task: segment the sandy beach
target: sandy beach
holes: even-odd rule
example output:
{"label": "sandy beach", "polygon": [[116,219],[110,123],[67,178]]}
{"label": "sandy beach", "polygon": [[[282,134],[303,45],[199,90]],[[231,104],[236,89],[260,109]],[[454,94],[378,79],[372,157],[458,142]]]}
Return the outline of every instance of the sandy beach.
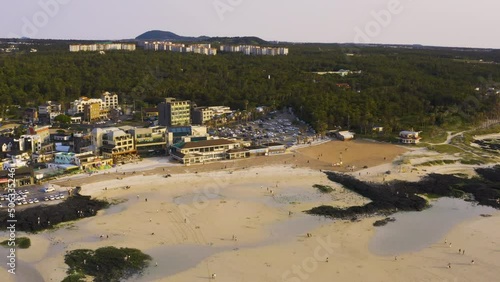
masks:
{"label": "sandy beach", "polygon": [[[118,203],[110,208],[99,212],[98,216],[64,224],[57,229],[29,235],[33,245],[28,249],[18,251],[20,274],[15,277],[3,271],[0,275],[0,281],[61,281],[66,275],[64,252],[75,249],[109,246],[137,248],[153,256],[153,262],[142,277],[134,277],[129,281],[208,281],[212,273],[217,273],[217,281],[474,281],[495,281],[500,274],[500,218],[497,212],[490,217],[477,217],[458,224],[445,236],[417,251],[390,256],[379,256],[372,253],[368,246],[376,231],[372,224],[377,218],[370,218],[355,222],[328,219],[304,214],[304,210],[321,205],[345,207],[366,204],[368,200],[329,181],[321,170],[333,170],[351,173],[364,180],[383,181],[382,174],[389,169],[393,179],[417,179],[427,172],[421,171],[407,171],[397,163],[402,154],[412,154],[408,149],[403,147],[366,141],[346,142],[334,141],[315,146],[309,146],[282,155],[185,167],[167,162],[166,158],[145,160],[136,164],[125,165],[93,176],[81,175],[60,179],[53,183],[63,186],[82,186],[82,193]],[[311,186],[315,184],[330,185],[335,191],[330,194],[322,194]],[[472,173],[472,167],[461,166],[447,169]],[[458,248],[467,249],[466,254],[458,255]],[[341,154],[343,166],[331,166],[339,161]],[[443,243],[453,241],[453,248]]]}

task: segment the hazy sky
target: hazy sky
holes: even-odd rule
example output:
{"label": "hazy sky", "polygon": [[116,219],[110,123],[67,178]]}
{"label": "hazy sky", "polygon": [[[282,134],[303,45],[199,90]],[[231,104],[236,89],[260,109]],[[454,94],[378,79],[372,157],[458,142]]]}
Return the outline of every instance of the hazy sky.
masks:
{"label": "hazy sky", "polygon": [[134,38],[144,32],[155,29],[171,31],[180,35],[193,36],[205,35],[210,36],[258,36],[266,40],[306,42],[329,42],[392,43],[474,47],[500,48],[500,37],[497,30],[500,26],[500,0],[300,0],[120,0],[9,0],[2,2],[0,12],[0,37],[16,37],[74,39],[119,39]]}

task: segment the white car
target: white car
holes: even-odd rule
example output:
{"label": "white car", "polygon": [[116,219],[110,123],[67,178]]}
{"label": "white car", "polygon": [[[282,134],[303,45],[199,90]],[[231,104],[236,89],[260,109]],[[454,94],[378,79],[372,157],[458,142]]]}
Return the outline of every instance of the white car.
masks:
{"label": "white car", "polygon": [[65,198],[64,194],[59,194],[59,196],[62,200],[63,199]]}
{"label": "white car", "polygon": [[28,202],[29,204],[33,204],[35,202],[31,199],[29,199]]}
{"label": "white car", "polygon": [[35,203],[39,203],[39,200],[36,198],[34,198],[33,201]]}

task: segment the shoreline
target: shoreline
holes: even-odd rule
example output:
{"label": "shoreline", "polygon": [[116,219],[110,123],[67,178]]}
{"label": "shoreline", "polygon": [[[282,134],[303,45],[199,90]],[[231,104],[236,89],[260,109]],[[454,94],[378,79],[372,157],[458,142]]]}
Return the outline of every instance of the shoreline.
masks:
{"label": "shoreline", "polygon": [[[358,222],[311,217],[312,221],[294,221],[304,210],[323,203],[346,207],[366,203],[366,199],[329,181],[321,169],[331,167],[330,160],[336,159],[339,151],[344,150],[346,165],[351,163],[360,169],[364,151],[373,150],[364,142],[350,143],[334,142],[306,148],[294,157],[292,152],[284,155],[185,167],[181,166],[154,166],[154,161],[147,160],[151,170],[133,172],[136,166],[122,166],[126,176],[119,181],[120,173],[100,173],[94,176],[57,180],[67,186],[82,186],[82,194],[106,199],[122,199],[126,201],[101,212],[97,216],[72,222],[56,229],[29,236],[35,243],[28,250],[19,250],[21,256],[34,265],[45,281],[61,281],[65,276],[64,251],[81,248],[96,248],[109,245],[147,250],[179,248],[192,244],[201,248],[227,248],[227,251],[212,253],[192,267],[168,277],[162,277],[161,268],[149,267],[146,272],[165,281],[205,281],[211,273],[216,272],[219,281],[244,281],[250,277],[256,281],[295,281],[282,279],[281,275],[293,270],[293,265],[301,265],[307,259],[314,256],[314,250],[330,238],[337,242],[329,259],[332,263],[326,268],[323,261],[316,260],[316,271],[305,273],[314,281],[322,281],[332,276],[351,281],[401,281],[402,276],[391,273],[397,269],[409,277],[421,277],[414,269],[417,264],[429,281],[435,281],[437,276],[446,277],[448,269],[435,262],[438,268],[420,268],[428,264],[421,254],[429,252],[431,256],[440,257],[434,244],[419,252],[407,254],[395,265],[393,259],[374,255],[370,251],[368,245],[376,230],[371,224],[379,217],[371,217]],[[380,149],[393,150],[396,146],[383,144],[370,159],[368,170],[388,166],[395,171],[391,176],[411,177],[398,172],[394,163],[405,149],[399,148],[391,153]],[[464,237],[462,228],[477,225],[483,230],[490,227],[482,222],[500,222],[500,213],[488,218],[480,218],[454,226],[447,236],[458,242]],[[332,185],[336,191],[327,199],[312,188],[313,184]],[[289,235],[288,240],[262,244],[273,237],[273,229]],[[332,150],[329,159],[317,155],[326,148]],[[474,271],[465,275],[478,275],[484,268],[478,265]],[[362,178],[377,178],[375,170]],[[1,274],[2,281],[12,281],[8,276]],[[169,261],[159,261],[159,265],[168,267]],[[110,239],[100,239],[99,234],[108,234]],[[359,157],[345,153],[348,144],[347,152],[359,153]],[[237,242],[231,239],[232,234],[237,236]],[[121,189],[125,185],[130,185],[131,189]],[[159,254],[153,261],[163,259]],[[473,250],[475,241],[467,249]],[[384,156],[390,163],[384,165]],[[304,233],[313,233],[312,239]],[[384,155],[395,154],[391,159]],[[173,175],[164,179],[166,173]],[[344,167],[333,169],[348,170]],[[351,277],[348,273],[358,273]]]}

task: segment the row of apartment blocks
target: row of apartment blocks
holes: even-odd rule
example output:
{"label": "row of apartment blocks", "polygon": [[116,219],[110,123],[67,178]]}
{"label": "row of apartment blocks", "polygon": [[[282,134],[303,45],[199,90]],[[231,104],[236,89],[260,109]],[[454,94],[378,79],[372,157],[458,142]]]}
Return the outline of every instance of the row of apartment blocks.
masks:
{"label": "row of apartment blocks", "polygon": [[264,47],[252,45],[221,45],[219,49],[222,52],[240,52],[246,55],[269,55],[273,56],[278,55],[288,55],[289,51],[289,49],[284,47]]}
{"label": "row of apartment blocks", "polygon": [[[211,44],[197,44],[187,45],[180,43],[176,43],[165,41],[147,41],[139,43],[145,50],[162,51],[168,51],[186,53],[193,53],[209,55],[217,55],[217,48],[212,48]],[[288,55],[289,49],[285,47],[264,47],[253,45],[222,45],[219,47],[219,51],[224,52],[240,52],[246,55],[269,55],[273,56],[278,55]]]}
{"label": "row of apartment blocks", "polygon": [[165,41],[156,41],[148,42],[150,41],[145,41],[138,44],[144,48],[144,50],[163,51],[168,51],[184,53],[192,53],[208,55],[217,55],[217,49],[211,47],[211,44],[193,44],[188,46],[184,44],[180,43],[176,43]]}
{"label": "row of apartment blocks", "polygon": [[96,43],[94,44],[75,44],[69,45],[69,51],[72,52],[78,52],[82,51],[83,52],[87,51],[91,52],[104,51],[121,50],[130,51],[135,51],[136,49],[136,44],[134,43]]}

